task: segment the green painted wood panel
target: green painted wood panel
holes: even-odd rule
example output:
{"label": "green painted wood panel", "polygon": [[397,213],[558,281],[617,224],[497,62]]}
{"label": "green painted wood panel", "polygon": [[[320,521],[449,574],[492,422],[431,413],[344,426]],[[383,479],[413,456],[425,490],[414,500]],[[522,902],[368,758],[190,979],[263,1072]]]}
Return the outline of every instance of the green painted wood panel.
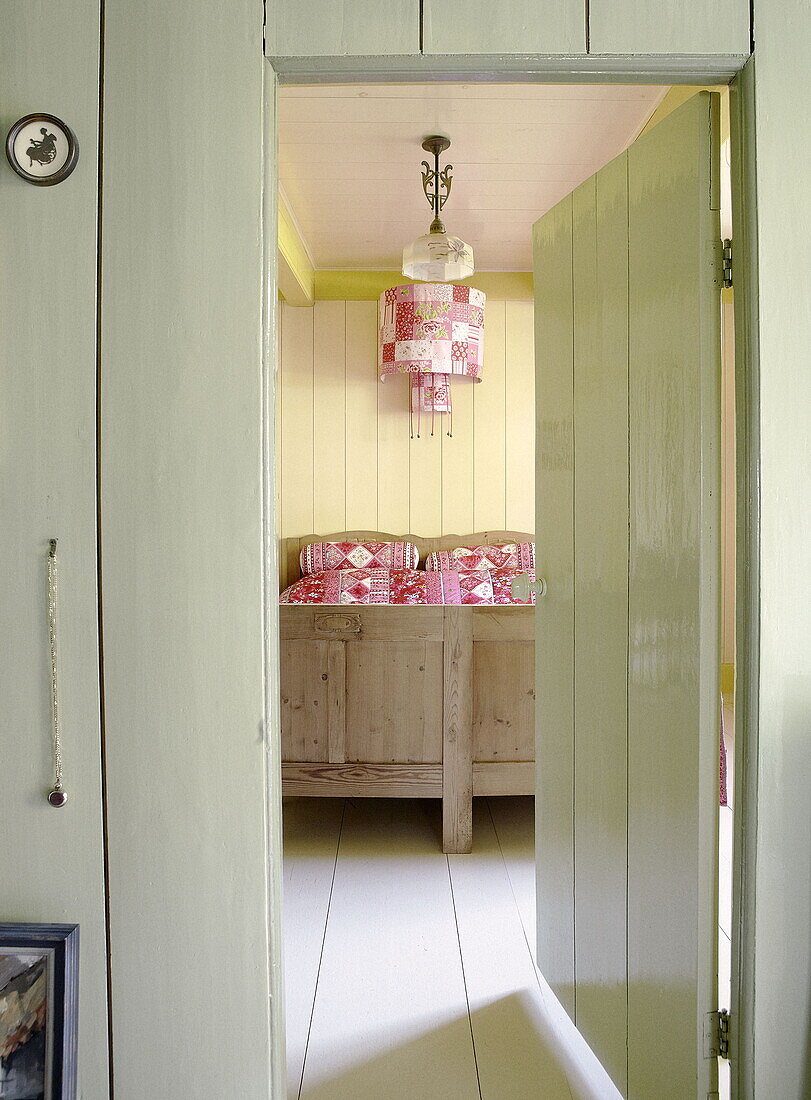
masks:
{"label": "green painted wood panel", "polygon": [[[0,805],[1,809],[0,884],[3,921],[80,923],[79,1096],[100,1098],[108,1096],[106,954],[104,903],[96,584],[95,420],[96,416],[96,248],[99,27],[99,3],[75,0],[58,5],[18,0],[3,5],[0,64],[3,139],[13,121],[35,111],[50,112],[65,120],[79,136],[80,156],[74,173],[60,185],[35,187],[15,176],[3,154],[0,166],[0,251],[4,272],[0,302],[0,360],[2,423],[0,450],[0,624],[4,655],[0,665]],[[52,781],[46,582],[48,538],[58,537],[60,672],[65,786],[70,800],[64,809],[50,808],[44,799]]]}
{"label": "green painted wood panel", "polygon": [[572,199],[570,195],[534,225],[536,388],[536,495],[537,575],[548,579],[548,595],[537,602],[536,680],[538,704],[536,708],[538,956],[539,967],[572,1018],[575,1014],[574,898],[574,765],[573,712],[574,678],[573,398]]}
{"label": "green painted wood panel", "polygon": [[[701,92],[629,149],[629,263],[630,521],[628,753],[628,931],[629,1095],[650,1096],[667,1089],[675,1095],[704,1095],[715,1087],[715,1063],[702,1061],[696,1030],[705,1013],[716,1007],[718,753],[720,641],[720,363],[719,201],[712,168],[718,157],[718,98]],[[667,249],[653,250],[650,244],[667,226]],[[668,1005],[663,1026],[661,1005]]]}
{"label": "green painted wood panel", "polygon": [[[760,650],[748,653],[742,685],[753,724],[747,728],[747,744],[758,769],[756,905],[741,945],[749,964],[754,954],[754,1032],[741,1035],[741,1049],[756,1095],[802,1096],[811,1090],[808,1035],[811,977],[807,932],[811,921],[811,827],[808,810],[808,778],[811,773],[811,661],[811,574],[811,375],[808,351],[811,338],[811,243],[808,232],[811,108],[807,95],[794,95],[798,82],[805,80],[811,25],[809,5],[793,0],[778,3],[755,0],[757,55],[752,70],[743,73],[741,96],[744,106],[742,155],[747,191],[747,273],[735,289],[738,347],[748,352],[741,364],[740,403],[748,420],[738,427],[747,440],[751,497],[742,506],[743,538],[758,538],[760,575],[742,575],[741,601],[752,633],[759,627]],[[760,582],[754,609],[750,603],[752,583]],[[745,559],[750,570],[758,561],[754,555]],[[760,522],[756,525],[759,492]]]}
{"label": "green painted wood panel", "polygon": [[418,0],[406,0],[399,4],[382,5],[371,0],[279,0],[268,7],[268,56],[291,57],[387,55],[420,54],[420,6]]}
{"label": "green painted wood panel", "polygon": [[[563,988],[566,1007],[574,1003],[576,1023],[629,1098],[665,1095],[703,1097],[715,1087],[716,1061],[703,1059],[704,1014],[715,1008],[718,784],[720,325],[717,105],[704,93],[681,108],[535,224],[537,334],[539,572],[549,574],[549,596],[538,604],[538,884],[539,966],[552,968],[557,989],[561,959],[571,964],[575,988]],[[551,476],[545,418],[569,401],[571,487],[564,494]],[[570,562],[562,592],[553,580],[556,561]],[[667,249],[652,247],[666,231]],[[560,841],[564,830],[574,837],[568,847]]]}
{"label": "green painted wood panel", "polygon": [[618,1087],[625,1091],[627,1077],[626,904],[627,878],[627,801],[628,463],[628,206],[627,159],[623,155],[581,186],[573,195],[575,469],[574,473],[575,617],[575,909],[577,996],[577,1025],[588,1041],[598,1042],[603,1063]]}
{"label": "green painted wood panel", "polygon": [[695,0],[682,4],[662,4],[654,0],[589,0],[589,50],[591,54],[628,55],[640,54],[683,55],[748,55],[750,51],[750,9],[748,0],[718,0],[712,4]]}
{"label": "green painted wood panel", "polygon": [[267,1097],[270,1093],[268,916],[263,649],[262,524],[263,93],[262,8],[251,0],[204,8],[189,0],[148,0],[138,6],[113,0],[106,4],[102,290],[102,526],[113,1037],[117,1096],[126,1097]]}
{"label": "green painted wood panel", "polygon": [[497,5],[483,0],[423,0],[423,50],[427,54],[465,55],[504,53],[523,54],[581,54],[586,52],[586,17],[582,0],[563,0],[557,4],[545,0],[501,0]]}

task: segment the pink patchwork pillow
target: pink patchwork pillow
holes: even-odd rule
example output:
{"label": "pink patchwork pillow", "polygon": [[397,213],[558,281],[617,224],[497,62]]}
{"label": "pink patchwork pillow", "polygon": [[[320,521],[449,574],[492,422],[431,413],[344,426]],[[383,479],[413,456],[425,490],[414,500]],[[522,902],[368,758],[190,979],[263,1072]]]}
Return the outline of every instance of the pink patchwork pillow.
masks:
{"label": "pink patchwork pillow", "polygon": [[419,552],[412,542],[390,542],[345,542],[341,543],[321,542],[308,545],[301,551],[300,560],[302,577],[328,570],[363,569],[416,569],[419,561]]}
{"label": "pink patchwork pillow", "polygon": [[523,570],[530,570],[535,568],[535,542],[521,542],[487,546],[462,546],[449,550],[434,552],[428,555],[425,562],[425,569],[431,571],[454,570],[462,571],[475,570],[488,570],[509,568]]}

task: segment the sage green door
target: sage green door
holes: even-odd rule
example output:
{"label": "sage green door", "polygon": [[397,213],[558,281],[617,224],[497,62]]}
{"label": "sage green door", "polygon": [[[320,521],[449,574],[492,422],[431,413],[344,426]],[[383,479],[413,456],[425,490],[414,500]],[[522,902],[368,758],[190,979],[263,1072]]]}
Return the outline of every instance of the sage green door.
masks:
{"label": "sage green door", "polygon": [[702,92],[672,114],[538,221],[534,228],[537,400],[537,569],[549,585],[537,608],[537,834],[539,966],[622,1092],[637,1099],[705,1097],[716,1088],[717,1063],[705,1048],[705,1017],[716,1008],[718,755],[720,415],[720,271],[717,98]]}

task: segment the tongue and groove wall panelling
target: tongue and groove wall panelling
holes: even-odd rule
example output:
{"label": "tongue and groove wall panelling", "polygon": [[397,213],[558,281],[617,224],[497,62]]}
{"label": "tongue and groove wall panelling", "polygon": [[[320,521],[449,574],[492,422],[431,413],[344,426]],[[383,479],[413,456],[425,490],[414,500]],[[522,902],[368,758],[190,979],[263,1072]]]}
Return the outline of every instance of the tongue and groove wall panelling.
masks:
{"label": "tongue and groove wall panelling", "polygon": [[314,391],[313,387],[314,357],[314,312],[312,308],[290,307],[285,305],[280,308],[281,325],[280,399],[281,403],[281,457],[279,469],[284,472],[280,482],[282,536],[314,532]]}
{"label": "tongue and groove wall panelling", "polygon": [[[744,255],[757,270],[747,269],[754,293],[761,295],[758,322],[760,405],[748,413],[759,421],[759,445],[760,547],[760,655],[749,667],[759,678],[759,770],[755,926],[742,943],[743,952],[754,951],[755,982],[754,1026],[755,1096],[801,1096],[809,1093],[808,993],[811,982],[811,959],[807,950],[811,903],[808,875],[811,840],[808,810],[808,777],[811,772],[811,674],[811,578],[808,563],[811,540],[811,419],[811,375],[807,356],[811,337],[811,241],[807,229],[811,208],[808,180],[811,173],[811,102],[806,92],[794,102],[793,91],[798,74],[807,73],[811,12],[805,0],[787,0],[780,4],[756,0],[757,58],[743,82],[745,111],[742,149],[748,184],[757,184],[757,222],[746,227],[758,236]],[[740,350],[746,351],[747,322],[738,288]],[[752,689],[744,674],[739,687],[748,694]],[[744,574],[741,585],[753,583]]]}
{"label": "tongue and groove wall panelling", "polygon": [[408,379],[394,376],[380,383],[377,364],[377,301],[318,300],[312,308],[281,305],[280,421],[281,425],[279,490],[282,537],[365,529],[427,535],[502,528],[534,530],[534,359],[532,302],[490,299],[487,304],[484,372],[482,383],[453,382],[453,436],[448,437],[448,419],[436,417],[432,438],[430,416],[423,417],[420,438],[410,439]]}
{"label": "tongue and groove wall panelling", "polygon": [[442,518],[443,530],[447,532],[471,532],[477,529],[474,524],[474,504],[475,488],[472,476],[474,445],[474,390],[485,383],[471,383],[452,383],[452,436],[447,435],[447,427],[442,432]]}
{"label": "tongue and groove wall panelling", "polygon": [[508,301],[505,305],[505,328],[509,353],[505,365],[505,395],[509,395],[505,410],[505,530],[535,531],[535,497],[534,493],[535,471],[534,436],[535,401],[534,311],[532,302]]}
{"label": "tongue and groove wall panelling", "polygon": [[265,669],[263,660],[262,359],[263,256],[261,236],[264,109],[261,5],[253,0],[201,5],[194,0],[107,1],[105,19],[104,142],[102,224],[102,545],[113,1047],[117,1097],[265,1097],[282,1094],[271,1082],[266,799]]}
{"label": "tongue and groove wall panelling", "polygon": [[[444,417],[434,417],[433,428],[431,415],[419,417],[414,416],[414,435],[409,441],[409,530],[416,534],[429,537],[431,533],[442,529],[442,434],[447,428]],[[410,395],[410,388],[407,379],[396,376],[387,381],[385,385],[397,385],[402,395],[403,409],[407,410]],[[406,410],[404,421],[408,419]]]}
{"label": "tongue and groove wall panelling", "polygon": [[380,530],[397,534],[410,531],[410,450],[408,404],[410,398],[407,379],[393,376],[380,383],[377,371],[377,338],[376,334],[374,353],[374,385],[377,395],[377,482],[378,526]]}
{"label": "tongue and groove wall panelling", "polygon": [[383,5],[371,0],[281,0],[269,9],[266,50],[270,58],[343,57],[419,57],[423,55],[560,55],[582,59],[592,55],[644,55],[747,56],[750,51],[750,17],[748,0],[720,0],[712,4],[697,0],[680,5],[663,5],[655,0],[594,0],[586,6],[582,0],[501,0],[496,6],[486,0],[424,0],[421,20],[419,0]]}
{"label": "tongue and groove wall panelling", "polygon": [[485,344],[483,382],[474,386],[474,444],[473,467],[474,517],[473,530],[486,530],[490,527],[506,529],[505,493],[506,489],[506,363],[507,357],[506,302],[487,300],[485,319]]}
{"label": "tongue and groove wall panelling", "polygon": [[[77,923],[81,926],[78,1096],[100,1100],[108,1095],[107,1002],[96,583],[96,293],[99,33],[99,4],[85,0],[56,4],[4,3],[0,39],[0,99],[4,134],[16,119],[38,110],[51,111],[76,130],[81,152],[74,173],[58,186],[33,186],[16,176],[3,155],[0,167],[0,249],[5,275],[0,296],[0,375],[2,379],[2,443],[0,447],[0,631],[4,643],[0,672],[0,802],[3,841],[0,845],[0,915],[4,921]],[[51,536],[58,538],[61,711],[66,807],[55,809],[45,802],[52,778],[46,579],[46,557]]]}
{"label": "tongue and groove wall panelling", "polygon": [[403,0],[399,3],[382,4],[375,0],[279,0],[268,7],[267,52],[269,56],[291,57],[387,55],[420,54],[420,0]]}
{"label": "tongue and groove wall panelling", "polygon": [[423,0],[423,49],[426,54],[584,54],[586,50],[586,27],[583,0],[502,0],[495,5],[487,0]]}
{"label": "tongue and groove wall panelling", "polygon": [[323,530],[336,531],[346,529],[346,366],[346,303],[341,301],[315,302],[313,309],[313,353],[314,375],[313,408],[313,458],[314,468],[313,497],[314,514],[318,516]]}
{"label": "tongue and groove wall panelling", "polygon": [[346,444],[346,519],[353,529],[370,530],[384,529],[378,525],[377,473],[378,423],[377,407],[378,393],[382,388],[377,382],[377,303],[372,301],[346,301]]}
{"label": "tongue and groove wall panelling", "polygon": [[680,4],[664,4],[657,0],[589,0],[589,50],[590,54],[627,55],[631,54],[698,55],[748,55],[750,51],[750,8],[748,0],[716,0],[712,3],[695,0]]}

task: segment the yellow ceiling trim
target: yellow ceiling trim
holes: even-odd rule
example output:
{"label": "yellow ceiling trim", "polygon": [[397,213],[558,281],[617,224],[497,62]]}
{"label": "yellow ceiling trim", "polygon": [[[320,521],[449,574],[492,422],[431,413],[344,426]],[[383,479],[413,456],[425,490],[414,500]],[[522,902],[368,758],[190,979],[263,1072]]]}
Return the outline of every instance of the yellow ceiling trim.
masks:
{"label": "yellow ceiling trim", "polygon": [[305,244],[296,221],[281,192],[280,191],[278,205],[278,281],[279,293],[290,305],[301,306],[312,306],[314,299],[314,279],[315,273]]}
{"label": "yellow ceiling trim", "polygon": [[[377,300],[383,291],[392,286],[407,284],[411,282],[398,271],[378,271],[348,270],[344,271],[316,270],[314,274],[314,296],[316,300]],[[460,285],[473,286],[481,290],[492,300],[531,300],[533,296],[533,275],[528,272],[480,272],[468,279],[458,281]]]}

